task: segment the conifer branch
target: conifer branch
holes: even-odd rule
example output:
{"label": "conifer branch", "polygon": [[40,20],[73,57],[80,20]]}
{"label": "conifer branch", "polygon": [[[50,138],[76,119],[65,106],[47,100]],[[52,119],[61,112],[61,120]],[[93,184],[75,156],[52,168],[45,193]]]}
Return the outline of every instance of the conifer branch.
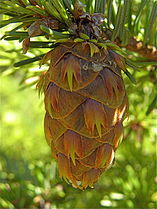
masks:
{"label": "conifer branch", "polygon": [[[131,38],[129,42],[126,46],[124,46],[125,48],[131,51],[136,52],[144,57],[149,59],[153,61],[157,61],[157,49],[156,51],[155,47],[149,45],[145,45],[145,47],[142,41],[138,41],[134,38]],[[116,41],[119,46],[123,47],[120,41],[118,40]]]}

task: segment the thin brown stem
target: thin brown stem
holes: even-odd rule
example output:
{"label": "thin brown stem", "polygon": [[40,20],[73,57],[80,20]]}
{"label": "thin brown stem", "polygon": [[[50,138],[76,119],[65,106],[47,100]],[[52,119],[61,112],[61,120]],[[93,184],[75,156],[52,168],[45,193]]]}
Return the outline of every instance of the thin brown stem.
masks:
{"label": "thin brown stem", "polygon": [[126,46],[123,46],[119,40],[116,40],[116,42],[120,47],[124,47],[129,50],[135,52],[139,54],[143,57],[150,59],[152,61],[157,61],[157,49],[156,51],[155,47],[147,45],[145,47],[141,41],[137,41],[135,38],[131,38],[129,42]]}
{"label": "thin brown stem", "polygon": [[[123,46],[119,38],[116,39],[115,42],[118,46],[123,47],[129,50],[137,53],[143,57],[149,59],[151,61],[157,61],[157,49],[154,47],[156,46],[144,45],[142,41],[137,41],[135,38],[131,37],[127,45]],[[107,29],[103,35],[104,35],[104,39],[108,39],[111,40],[112,32],[111,30]]]}

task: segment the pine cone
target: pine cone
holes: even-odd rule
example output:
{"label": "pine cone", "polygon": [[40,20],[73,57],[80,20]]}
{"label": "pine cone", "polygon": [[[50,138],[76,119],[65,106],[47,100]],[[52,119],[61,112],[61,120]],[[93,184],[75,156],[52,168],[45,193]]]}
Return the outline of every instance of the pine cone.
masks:
{"label": "pine cone", "polygon": [[61,44],[47,54],[44,59],[51,59],[49,69],[41,80],[38,86],[43,86],[45,94],[45,107],[46,111],[45,122],[45,135],[48,143],[51,147],[53,156],[58,162],[58,165],[60,177],[69,182],[75,187],[83,189],[89,186],[93,188],[93,185],[104,171],[108,169],[112,165],[114,158],[114,153],[118,146],[123,132],[123,120],[126,118],[128,110],[128,103],[124,85],[121,75],[120,68],[124,68],[124,63],[122,57],[114,52],[103,48],[95,44],[88,41],[77,43],[70,41],[67,43]]}

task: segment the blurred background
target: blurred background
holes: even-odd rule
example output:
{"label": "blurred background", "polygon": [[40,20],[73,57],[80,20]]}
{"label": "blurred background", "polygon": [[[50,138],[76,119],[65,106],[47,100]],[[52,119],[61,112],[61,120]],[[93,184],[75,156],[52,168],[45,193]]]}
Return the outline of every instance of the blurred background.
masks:
{"label": "blurred background", "polygon": [[136,85],[132,84],[127,77],[123,75],[125,82],[130,104],[130,112],[129,119],[125,121],[124,139],[116,153],[116,159],[113,167],[104,174],[94,188],[83,191],[73,188],[59,178],[57,168],[56,162],[52,159],[50,150],[44,137],[43,126],[44,113],[43,96],[39,96],[38,91],[36,91],[35,84],[39,77],[39,73],[47,69],[47,65],[41,68],[38,67],[39,62],[25,65],[18,68],[14,67],[14,63],[27,58],[35,56],[48,51],[48,49],[32,49],[25,55],[22,54],[21,47],[21,43],[14,41],[8,42],[4,40],[0,42],[1,75],[0,80],[1,108],[0,115],[1,124],[0,129],[0,208],[45,208],[43,209],[71,208],[155,208],[157,200],[156,186],[157,180],[155,169],[155,138],[156,110],[151,110],[151,106],[155,91],[154,85],[155,81],[155,73],[154,68],[149,67],[131,71],[137,81]]}

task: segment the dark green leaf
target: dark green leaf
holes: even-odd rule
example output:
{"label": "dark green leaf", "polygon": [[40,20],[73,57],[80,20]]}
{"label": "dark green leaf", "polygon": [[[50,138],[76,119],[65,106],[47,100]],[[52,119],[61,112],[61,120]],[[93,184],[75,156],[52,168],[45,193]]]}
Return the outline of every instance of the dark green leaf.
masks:
{"label": "dark green leaf", "polygon": [[56,9],[51,3],[50,1],[47,1],[43,3],[46,10],[49,14],[56,18],[60,21],[63,22],[63,21],[60,15]]}
{"label": "dark green leaf", "polygon": [[108,27],[110,27],[111,23],[115,24],[114,20],[113,19],[113,15],[116,15],[114,13],[113,4],[113,0],[109,0],[108,7]]}
{"label": "dark green leaf", "polygon": [[46,11],[38,7],[34,6],[27,6],[26,8],[31,10],[35,13],[39,14],[43,16],[47,16],[49,15],[45,12]]}
{"label": "dark green leaf", "polygon": [[13,3],[14,2],[8,1],[4,1],[4,2],[0,4],[0,8],[1,8],[9,12],[9,11],[13,13],[16,13],[17,15],[24,14],[30,15],[34,15],[34,12],[30,11],[30,10],[18,5]]}
{"label": "dark green leaf", "polygon": [[116,18],[115,28],[114,28],[111,40],[114,41],[120,33],[121,29],[122,30],[124,23],[124,17],[125,19],[124,12],[124,6],[123,5],[119,5],[118,12]]}
{"label": "dark green leaf", "polygon": [[73,13],[73,8],[74,10],[73,5],[71,0],[63,0],[63,1],[65,5],[65,7],[67,7],[71,13],[72,11]]}
{"label": "dark green leaf", "polygon": [[148,39],[149,39],[149,35],[151,32],[151,30],[154,23],[155,25],[155,22],[157,26],[157,0],[156,2],[154,2],[151,12],[150,16],[148,20],[148,23],[145,28],[144,40],[144,44],[147,43]]}
{"label": "dark green leaf", "polygon": [[140,5],[135,19],[134,22],[133,29],[134,27],[134,32],[138,32],[138,24],[142,14],[143,10],[143,9],[145,6],[147,2],[147,0],[142,0]]}
{"label": "dark green leaf", "polygon": [[35,41],[31,41],[30,44],[30,48],[50,48],[54,47],[54,42],[45,42]]}
{"label": "dark green leaf", "polygon": [[37,18],[38,17],[34,17],[28,18],[30,17],[22,18],[24,17],[18,18],[20,17],[14,17],[16,18],[12,18],[8,20],[4,20],[0,22],[0,28],[1,28],[11,23],[26,22],[32,22],[36,20]]}
{"label": "dark green leaf", "polygon": [[133,84],[137,84],[136,80],[135,79],[131,73],[126,69],[124,72],[128,77]]}
{"label": "dark green leaf", "polygon": [[62,18],[65,22],[66,23],[68,19],[68,16],[65,9],[63,5],[60,1],[56,1],[50,0],[51,4],[53,4],[53,5],[59,13]]}
{"label": "dark green leaf", "polygon": [[124,20],[124,24],[128,23],[130,16],[131,5],[131,1],[129,0],[124,0],[124,13],[125,11]]}
{"label": "dark green leaf", "polygon": [[44,25],[40,25],[41,30],[46,33],[50,35],[55,39],[69,38],[69,35],[68,34],[64,34],[60,32],[58,32],[49,28]]}
{"label": "dark green leaf", "polygon": [[128,18],[128,28],[132,33],[132,21],[133,23],[132,17],[133,9],[132,4],[133,2],[129,0],[129,5]]}
{"label": "dark green leaf", "polygon": [[5,32],[5,35],[8,36],[16,37],[23,38],[28,37],[28,33],[26,32],[17,32],[14,31],[10,32]]}
{"label": "dark green leaf", "polygon": [[129,60],[131,59],[126,58],[126,64],[130,67],[138,71],[139,71],[140,66],[137,64],[136,63],[136,62]]}
{"label": "dark green leaf", "polygon": [[153,66],[157,66],[157,62],[153,61],[155,62],[150,61],[146,62],[148,61],[145,61],[141,62],[143,61],[139,62],[141,61],[136,61],[137,65],[142,67]]}
{"label": "dark green leaf", "polygon": [[3,38],[3,39],[8,41],[19,40],[19,38],[17,37],[6,37],[8,38]]}
{"label": "dark green leaf", "polygon": [[14,64],[14,67],[18,67],[28,64],[41,60],[44,55],[44,54],[37,56],[33,58],[28,58],[30,59],[23,60]]}
{"label": "dark green leaf", "polygon": [[127,28],[123,28],[122,35],[121,41],[122,40],[121,44],[124,46],[126,46],[128,43],[131,35],[130,34],[128,29]]}
{"label": "dark green leaf", "polygon": [[[95,11],[96,13],[100,13],[104,14],[105,10],[105,8],[106,0],[98,0],[96,1],[95,2]],[[89,4],[89,3],[88,2],[88,4]]]}
{"label": "dark green leaf", "polygon": [[151,111],[155,108],[157,108],[157,95],[156,95],[153,100],[149,106],[147,110],[146,115],[149,115]]}

